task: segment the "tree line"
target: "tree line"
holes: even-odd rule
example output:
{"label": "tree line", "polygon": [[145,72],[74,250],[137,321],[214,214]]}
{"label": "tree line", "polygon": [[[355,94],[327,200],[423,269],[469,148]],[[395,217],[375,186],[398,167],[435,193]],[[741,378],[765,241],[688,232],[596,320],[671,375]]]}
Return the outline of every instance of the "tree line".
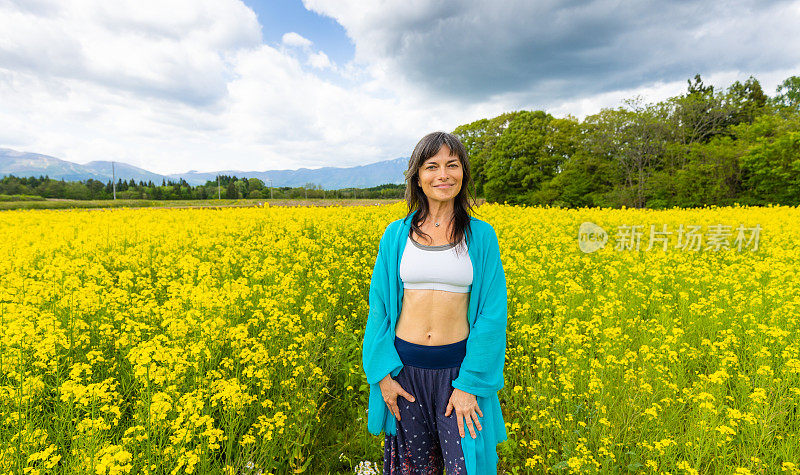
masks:
{"label": "tree line", "polygon": [[469,154],[477,193],[488,201],[525,205],[629,207],[643,208],[693,207],[707,205],[729,205],[800,204],[800,77],[792,76],[779,85],[773,98],[766,95],[758,81],[752,76],[742,84],[738,80],[725,90],[717,91],[697,75],[690,79],[685,93],[657,103],[645,103],[638,97],[624,101],[624,106],[603,110],[580,121],[573,117],[557,118],[543,111],[517,111],[459,126],[452,132],[464,142]]}
{"label": "tree line", "polygon": [[[209,180],[203,185],[192,186],[183,179],[176,181],[162,179],[162,183],[158,185],[151,182],[118,179],[116,186],[116,199],[179,200],[234,199],[306,199],[317,198],[340,199],[356,198],[361,199],[390,198],[403,198],[404,185],[384,185],[368,188],[347,188],[335,190],[323,190],[320,185],[309,183],[301,187],[269,187],[259,178],[239,178],[235,176],[219,175],[219,182]],[[11,175],[0,178],[0,197],[7,196],[85,200],[105,200],[114,198],[114,186],[111,180],[104,182],[93,179],[77,181],[68,181],[52,179],[46,176],[19,178]]]}

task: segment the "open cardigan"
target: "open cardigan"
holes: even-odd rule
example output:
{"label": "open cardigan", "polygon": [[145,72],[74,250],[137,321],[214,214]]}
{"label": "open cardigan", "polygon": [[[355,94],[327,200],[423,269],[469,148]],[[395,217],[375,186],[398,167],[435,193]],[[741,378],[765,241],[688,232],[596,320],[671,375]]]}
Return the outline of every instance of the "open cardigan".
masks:
{"label": "open cardigan", "polygon": [[[507,290],[505,276],[501,261],[497,235],[489,223],[470,216],[470,233],[466,235],[468,251],[473,267],[473,281],[469,299],[468,318],[470,329],[467,341],[466,355],[460,367],[459,375],[452,383],[453,387],[474,395],[483,415],[480,419],[483,430],[476,430],[477,438],[473,439],[466,426],[461,442],[468,475],[496,474],[497,454],[495,445],[508,438],[497,392],[504,386],[503,372],[506,344],[507,304]],[[396,323],[402,307],[403,284],[399,274],[399,268],[414,213],[406,217],[395,221],[387,226],[381,239],[369,291],[369,311],[362,349],[362,363],[370,388],[368,410],[368,431],[375,435],[396,433],[396,420],[385,403],[378,383],[387,375],[397,376],[403,366],[394,345]]]}

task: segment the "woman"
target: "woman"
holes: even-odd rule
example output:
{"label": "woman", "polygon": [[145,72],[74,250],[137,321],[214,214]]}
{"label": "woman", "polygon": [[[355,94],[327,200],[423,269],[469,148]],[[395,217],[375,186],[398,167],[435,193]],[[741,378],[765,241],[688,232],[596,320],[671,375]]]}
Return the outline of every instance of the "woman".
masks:
{"label": "woman", "polygon": [[414,149],[406,173],[406,199],[409,211],[406,217],[389,223],[381,238],[369,293],[369,313],[363,343],[363,364],[370,390],[368,413],[368,430],[375,435],[385,432],[384,473],[441,473],[443,465],[449,475],[458,473],[470,475],[496,473],[496,444],[508,438],[497,394],[502,387],[506,340],[507,290],[496,233],[490,224],[469,215],[468,185],[471,181],[469,163],[465,148],[455,136],[441,131],[424,136]]}

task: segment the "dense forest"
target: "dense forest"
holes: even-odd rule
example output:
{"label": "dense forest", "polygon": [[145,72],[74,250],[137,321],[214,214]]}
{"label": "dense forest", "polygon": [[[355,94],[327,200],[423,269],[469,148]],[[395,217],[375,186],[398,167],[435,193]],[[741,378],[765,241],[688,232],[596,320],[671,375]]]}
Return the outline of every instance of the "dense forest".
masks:
{"label": "dense forest", "polygon": [[640,98],[629,99],[617,109],[606,109],[581,121],[571,117],[557,118],[543,111],[517,111],[459,126],[455,131],[468,149],[478,194],[489,201],[516,204],[574,207],[588,206],[653,208],[768,204],[800,205],[800,76],[790,77],[780,84],[774,97],[768,97],[757,80],[751,76],[745,83],[735,82],[727,90],[716,91],[697,74],[688,84],[686,93],[658,103],[643,103]]}
{"label": "dense forest", "polygon": [[[543,111],[517,111],[459,126],[452,132],[461,138],[469,153],[477,195],[490,202],[567,207],[588,206],[654,208],[769,204],[800,205],[800,76],[793,76],[780,83],[773,98],[764,93],[759,82],[752,77],[718,92],[698,75],[688,81],[687,92],[658,103],[645,103],[639,98],[632,98],[616,109],[605,109],[580,121],[573,117],[557,118]],[[364,189],[323,190],[311,183],[303,187],[267,187],[260,179],[225,176],[195,187],[182,180],[159,184],[119,180],[116,185],[95,180],[68,182],[42,177],[20,178],[8,175],[0,180],[0,199],[29,197],[93,200],[114,198],[127,199],[167,200],[233,198],[403,198],[404,185],[385,185]]]}

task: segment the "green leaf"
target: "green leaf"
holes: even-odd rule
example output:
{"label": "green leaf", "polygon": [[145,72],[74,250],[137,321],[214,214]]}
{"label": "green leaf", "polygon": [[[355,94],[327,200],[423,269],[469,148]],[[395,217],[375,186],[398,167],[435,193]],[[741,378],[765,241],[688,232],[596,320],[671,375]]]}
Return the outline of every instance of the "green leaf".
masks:
{"label": "green leaf", "polygon": [[633,472],[637,471],[643,467],[644,467],[644,465],[638,462],[632,462],[627,466],[627,470]]}

